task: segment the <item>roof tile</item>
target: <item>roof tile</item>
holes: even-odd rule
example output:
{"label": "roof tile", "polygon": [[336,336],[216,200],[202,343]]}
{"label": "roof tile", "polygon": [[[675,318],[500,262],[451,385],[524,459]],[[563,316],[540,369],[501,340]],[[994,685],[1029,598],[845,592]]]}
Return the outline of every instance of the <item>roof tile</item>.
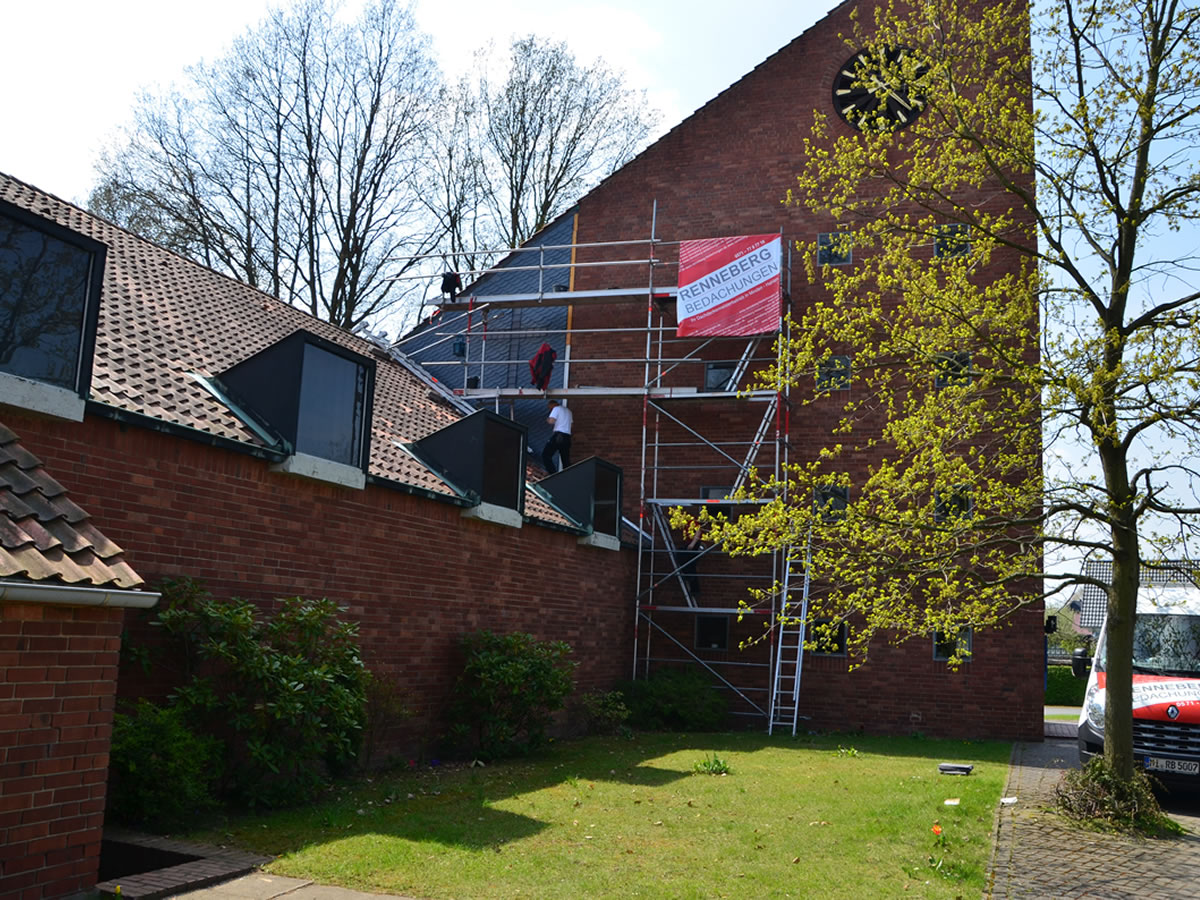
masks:
{"label": "roof tile", "polygon": [[0,424],[0,459],[6,460],[0,467],[0,576],[94,587],[108,586],[124,589],[141,585],[142,581],[124,560],[122,550],[93,526],[84,511],[69,499],[64,488],[46,472],[39,459],[20,445],[14,432]]}
{"label": "roof tile", "polygon": [[[416,441],[462,416],[400,364],[388,358],[373,344],[246,285],[157,246],[83,210],[0,173],[0,198],[94,239],[108,246],[91,381],[91,398],[106,405],[251,446],[271,446],[192,376],[196,374],[215,376],[302,328],[363,356],[378,359],[368,474],[452,497],[456,493],[434,473],[395,445]],[[56,502],[63,489],[40,470],[19,466],[21,472],[41,472],[40,492]],[[559,522],[561,518],[528,492],[527,503],[546,521]],[[76,524],[85,516],[68,514],[65,520]],[[23,481],[17,493],[23,498],[29,491]],[[8,465],[0,464],[0,482]],[[44,511],[34,502],[40,521]]]}

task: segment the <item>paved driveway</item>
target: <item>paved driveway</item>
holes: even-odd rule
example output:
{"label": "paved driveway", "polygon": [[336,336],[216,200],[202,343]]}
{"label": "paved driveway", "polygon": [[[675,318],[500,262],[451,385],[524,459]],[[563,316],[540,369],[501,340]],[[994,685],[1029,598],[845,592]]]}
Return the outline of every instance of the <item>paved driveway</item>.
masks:
{"label": "paved driveway", "polygon": [[1052,811],[1053,789],[1065,769],[1079,765],[1075,740],[1050,737],[1043,743],[1015,744],[1005,796],[1017,796],[1017,804],[1000,808],[991,870],[984,898],[1098,898],[1150,900],[1180,900],[1200,897],[1200,793],[1167,795],[1165,804],[1170,814],[1194,832],[1177,839],[1143,840],[1082,830]]}

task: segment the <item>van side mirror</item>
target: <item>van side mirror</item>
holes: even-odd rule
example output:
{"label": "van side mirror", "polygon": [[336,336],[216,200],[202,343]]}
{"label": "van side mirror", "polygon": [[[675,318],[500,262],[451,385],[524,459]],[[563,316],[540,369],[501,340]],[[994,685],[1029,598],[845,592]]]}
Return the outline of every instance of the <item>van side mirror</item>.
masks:
{"label": "van side mirror", "polygon": [[1087,678],[1090,672],[1092,662],[1092,658],[1087,655],[1088,651],[1084,648],[1077,648],[1073,651],[1071,665],[1073,675],[1078,678]]}

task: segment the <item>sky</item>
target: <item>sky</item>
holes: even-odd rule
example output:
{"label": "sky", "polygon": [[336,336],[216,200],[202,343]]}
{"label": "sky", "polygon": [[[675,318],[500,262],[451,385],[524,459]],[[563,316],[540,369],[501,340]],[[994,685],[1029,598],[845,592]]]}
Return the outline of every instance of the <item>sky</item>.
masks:
{"label": "sky", "polygon": [[[129,119],[137,93],[179,81],[187,65],[220,56],[235,37],[260,20],[274,3],[263,0],[208,0],[184,3],[155,0],[62,0],[52,3],[10,3],[4,12],[5,50],[0,56],[0,83],[5,84],[5,127],[0,130],[0,170],[68,200],[83,204],[94,180],[94,161]],[[604,2],[561,0],[416,0],[414,8],[419,27],[431,37],[434,54],[447,77],[454,79],[470,66],[474,50],[491,40],[501,47],[512,37],[532,33],[565,41],[585,64],[598,58],[625,74],[629,86],[646,91],[651,104],[662,112],[660,132],[665,132],[791,40],[836,5],[836,0],[744,0],[735,7],[710,0],[611,0]],[[363,0],[345,0],[349,12],[357,9]]]}

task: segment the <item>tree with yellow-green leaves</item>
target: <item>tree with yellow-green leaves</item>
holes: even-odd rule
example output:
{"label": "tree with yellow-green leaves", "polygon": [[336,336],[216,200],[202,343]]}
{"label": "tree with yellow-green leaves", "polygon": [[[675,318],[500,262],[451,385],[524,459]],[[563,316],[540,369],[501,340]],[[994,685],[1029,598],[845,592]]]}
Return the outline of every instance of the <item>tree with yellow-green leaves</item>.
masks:
{"label": "tree with yellow-green leaves", "polygon": [[[793,290],[793,317],[776,366],[759,374],[757,387],[791,389],[791,402],[803,405],[832,391],[845,401],[826,447],[795,460],[780,483],[753,479],[746,492],[767,500],[757,513],[733,521],[701,515],[705,531],[734,554],[787,548],[821,588],[810,599],[810,616],[850,622],[850,652],[861,660],[872,641],[1001,625],[1014,610],[1083,582],[1083,558],[1111,560],[1105,755],[1120,777],[1132,777],[1132,619],[1141,570],[1157,561],[1187,555],[1200,505],[1194,490],[1200,446],[1200,293],[1194,290],[1200,186],[1200,10],[1175,0],[1064,0],[1030,12],[1025,2],[918,1],[884,7],[845,37],[851,58],[834,93],[843,119],[816,111],[789,202],[842,235],[824,248],[806,247],[809,285]],[[818,252],[853,255],[851,265],[820,265]]]}

